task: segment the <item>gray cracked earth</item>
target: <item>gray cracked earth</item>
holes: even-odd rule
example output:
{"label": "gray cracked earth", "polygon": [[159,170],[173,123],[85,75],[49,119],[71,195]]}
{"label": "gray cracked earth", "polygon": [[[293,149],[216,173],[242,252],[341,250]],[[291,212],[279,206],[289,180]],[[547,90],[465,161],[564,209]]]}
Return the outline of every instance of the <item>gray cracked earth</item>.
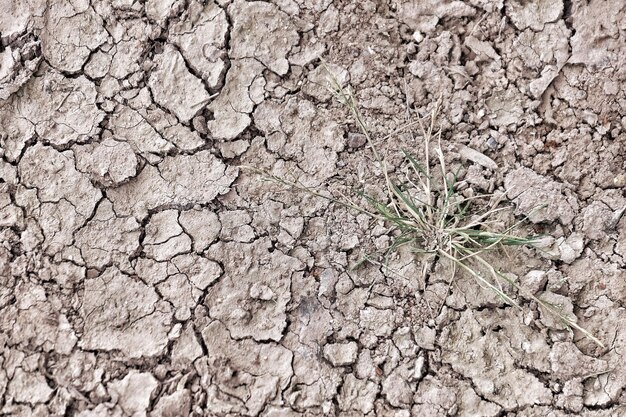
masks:
{"label": "gray cracked earth", "polygon": [[[5,416],[385,416],[569,416],[614,417],[626,415],[626,220],[621,220],[626,182],[626,7],[621,0],[410,0],[368,1],[298,0],[245,1],[239,0],[3,0],[0,7],[0,413]],[[390,238],[384,225],[310,196],[290,192],[238,167],[249,165],[298,178],[305,184],[339,191],[366,184],[371,193],[381,192],[379,177],[349,112],[331,99],[321,58],[354,90],[376,138],[383,138],[405,123],[406,107],[424,116],[442,96],[443,146],[450,164],[457,167],[466,193],[505,192],[515,202],[517,219],[541,202],[548,206],[532,215],[527,229],[551,236],[543,251],[521,250],[496,261],[534,292],[562,306],[608,346],[603,350],[525,302],[525,313],[503,304],[461,274],[449,289],[450,268],[438,263],[424,281],[412,254],[402,250],[390,262],[397,275],[373,265],[352,272],[349,267],[365,254],[387,247]],[[410,135],[399,134],[379,144],[393,162],[400,145],[420,151]]]}

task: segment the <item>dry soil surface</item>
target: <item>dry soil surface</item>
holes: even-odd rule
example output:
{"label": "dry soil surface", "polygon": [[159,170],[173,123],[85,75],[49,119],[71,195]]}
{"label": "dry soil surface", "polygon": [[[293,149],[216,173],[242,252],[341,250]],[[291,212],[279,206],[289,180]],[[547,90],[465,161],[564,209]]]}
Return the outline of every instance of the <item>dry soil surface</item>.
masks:
{"label": "dry soil surface", "polygon": [[[386,1],[280,0],[2,0],[0,14],[0,416],[110,416],[555,416],[617,417],[626,415],[626,223],[624,211],[626,119],[626,6],[622,0],[390,0]],[[525,301],[523,312],[507,305],[460,273],[450,287],[450,267],[438,262],[426,276],[411,252],[401,251],[390,260],[394,274],[375,265],[349,270],[363,255],[388,247],[387,227],[355,212],[305,194],[290,192],[240,167],[250,165],[336,192],[364,186],[371,194],[382,193],[380,172],[349,114],[328,93],[322,60],[355,92],[375,138],[393,166],[399,168],[398,148],[407,147],[420,156],[420,141],[406,132],[387,137],[417,113],[425,117],[441,96],[442,145],[450,166],[457,167],[466,195],[507,191],[517,210],[504,220],[516,221],[539,203],[548,207],[532,215],[526,229],[552,236],[544,251],[520,249],[494,260],[535,293],[561,306],[607,345],[601,349]]]}

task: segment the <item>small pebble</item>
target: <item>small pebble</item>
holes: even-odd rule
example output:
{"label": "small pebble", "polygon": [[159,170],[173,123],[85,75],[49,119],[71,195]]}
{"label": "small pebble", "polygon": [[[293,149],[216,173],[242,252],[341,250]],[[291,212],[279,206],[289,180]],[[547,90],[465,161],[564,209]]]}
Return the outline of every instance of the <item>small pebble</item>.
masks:
{"label": "small pebble", "polygon": [[366,136],[364,134],[358,133],[349,132],[348,134],[347,141],[347,146],[352,149],[357,149],[365,145],[365,144],[367,140]]}
{"label": "small pebble", "polygon": [[492,137],[489,137],[486,142],[487,145],[490,149],[495,150],[497,149],[499,144],[498,143],[496,139]]}

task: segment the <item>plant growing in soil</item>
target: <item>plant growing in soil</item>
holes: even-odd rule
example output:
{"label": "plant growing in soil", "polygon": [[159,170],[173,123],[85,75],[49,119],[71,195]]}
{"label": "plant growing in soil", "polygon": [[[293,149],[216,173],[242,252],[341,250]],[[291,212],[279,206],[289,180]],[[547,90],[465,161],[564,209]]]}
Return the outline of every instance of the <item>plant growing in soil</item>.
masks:
{"label": "plant growing in soil", "polygon": [[[507,303],[521,309],[520,305],[513,297],[517,295],[537,303],[544,311],[555,316],[569,329],[575,329],[600,346],[605,346],[588,331],[577,324],[575,319],[563,313],[560,308],[537,297],[491,263],[485,254],[515,246],[534,247],[540,240],[541,236],[519,236],[513,233],[525,220],[520,221],[501,231],[490,229],[495,214],[510,207],[498,207],[482,210],[474,203],[478,200],[489,198],[493,195],[478,195],[465,198],[455,187],[458,178],[448,170],[441,147],[441,129],[437,130],[435,124],[438,105],[432,112],[429,125],[425,126],[420,118],[406,127],[417,125],[420,129],[424,147],[423,164],[407,151],[402,150],[409,173],[405,178],[392,178],[385,161],[380,155],[368,128],[360,112],[354,95],[329,71],[330,90],[339,102],[348,108],[367,141],[382,172],[387,196],[385,201],[378,200],[362,192],[357,193],[367,204],[361,205],[346,197],[336,198],[303,185],[297,179],[291,180],[264,172],[260,172],[264,177],[292,189],[302,191],[348,207],[376,219],[382,220],[393,226],[392,242],[385,255],[385,259],[399,248],[408,245],[414,253],[424,255],[430,260],[425,269],[440,261],[451,262],[454,276],[459,268],[472,276],[478,284],[490,290]],[[386,262],[380,263],[367,256],[364,260],[386,267]],[[431,168],[434,159],[437,168]]]}

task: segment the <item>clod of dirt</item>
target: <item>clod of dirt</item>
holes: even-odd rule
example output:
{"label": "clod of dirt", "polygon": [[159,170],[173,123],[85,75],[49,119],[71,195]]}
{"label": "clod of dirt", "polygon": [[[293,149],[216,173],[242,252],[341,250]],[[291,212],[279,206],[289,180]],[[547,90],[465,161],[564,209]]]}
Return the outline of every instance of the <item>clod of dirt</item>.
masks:
{"label": "clod of dirt", "polygon": [[407,380],[410,374],[409,370],[402,367],[398,367],[388,376],[383,380],[381,393],[385,396],[388,402],[394,407],[403,408],[407,408],[410,404],[412,400],[412,390]]}
{"label": "clod of dirt", "polygon": [[494,171],[498,169],[498,164],[490,158],[482,153],[475,150],[464,145],[460,145],[458,151],[462,158],[471,161]]}
{"label": "clod of dirt", "polygon": [[601,68],[620,64],[620,57],[624,56],[624,44],[619,38],[619,33],[624,30],[620,25],[626,15],[623,5],[618,2],[605,2],[594,0],[586,7],[578,6],[574,8],[572,15],[572,25],[576,34],[571,38],[572,56],[569,62],[578,63]]}
{"label": "clod of dirt", "polygon": [[150,417],[167,417],[184,416],[189,415],[191,404],[191,394],[189,390],[185,389],[174,392],[171,394],[160,397],[154,408],[150,413]]}
{"label": "clod of dirt", "polygon": [[101,269],[108,265],[114,264],[124,268],[128,267],[128,257],[140,248],[139,238],[141,233],[140,224],[132,217],[118,217],[113,210],[112,203],[108,200],[103,200],[99,205],[94,216],[79,230],[75,234],[74,244],[80,251],[83,261],[89,267]]}
{"label": "clod of dirt", "polygon": [[59,362],[57,362],[58,366],[53,373],[54,380],[62,383],[70,389],[76,389],[80,391],[89,392],[94,391],[101,383],[103,378],[104,370],[97,362],[96,354],[84,352],[80,350],[76,350],[68,356],[60,358]]}
{"label": "clod of dirt", "polygon": [[370,413],[373,409],[374,400],[379,390],[378,385],[371,381],[358,379],[352,374],[348,374],[343,382],[338,401],[340,409],[347,412],[351,411],[361,413],[364,415]]}
{"label": "clod of dirt", "polygon": [[191,239],[183,230],[178,221],[179,213],[175,210],[165,210],[152,216],[146,227],[146,232],[144,240],[145,245],[144,250],[147,256],[158,261],[162,261],[170,259],[179,254],[191,251]]}
{"label": "clod of dirt", "polygon": [[394,322],[394,314],[393,310],[387,309],[381,310],[370,306],[360,310],[360,325],[364,328],[370,331],[377,336],[382,337],[386,337],[390,336],[393,330]]}
{"label": "clod of dirt", "polygon": [[179,336],[174,343],[172,349],[172,363],[175,368],[180,369],[185,369],[191,365],[196,359],[202,356],[203,352],[194,330],[193,325],[186,325]]}
{"label": "clod of dirt", "polygon": [[[220,242],[213,245],[208,250],[209,258],[219,261],[224,267],[224,276],[209,291],[204,304],[209,308],[211,317],[220,320],[228,329],[231,336],[236,339],[251,337],[256,341],[267,340],[280,341],[286,324],[285,308],[290,299],[289,278],[296,271],[302,270],[304,266],[301,262],[276,250],[270,251],[271,243],[266,239],[258,239],[252,243]],[[259,285],[263,285],[270,297],[250,297],[256,292]]]}
{"label": "clod of dirt", "polygon": [[47,3],[43,0],[33,0],[29,1],[15,0],[7,0],[5,4],[7,8],[12,13],[4,13],[0,14],[0,26],[2,34],[2,40],[8,40],[24,32],[29,24],[35,16],[40,16],[44,15]]}
{"label": "clod of dirt", "polygon": [[156,102],[176,115],[181,122],[187,122],[193,118],[197,112],[209,102],[210,98],[201,81],[188,71],[184,59],[177,50],[170,45],[166,45],[164,52],[155,58],[156,70],[151,73],[148,83]]}
{"label": "clod of dirt", "polygon": [[141,69],[140,63],[144,52],[144,44],[143,39],[130,39],[124,38],[118,40],[109,53],[111,60],[108,66],[108,75],[118,80],[124,79],[135,73]]}
{"label": "clod of dirt", "polygon": [[585,377],[586,375],[601,374],[609,370],[608,363],[604,360],[597,359],[584,355],[572,342],[556,342],[551,350],[549,358],[551,365],[551,372],[558,376],[564,380],[570,380],[579,377]]}
{"label": "clod of dirt", "polygon": [[546,23],[542,31],[538,32],[528,29],[521,33],[515,42],[516,50],[529,68],[540,72],[540,76],[529,83],[529,90],[533,97],[540,98],[560,73],[570,57],[570,49],[568,40],[572,32],[563,21],[560,20],[554,23]]}
{"label": "clod of dirt", "polygon": [[171,322],[171,308],[169,304],[160,300],[153,287],[147,285],[130,276],[123,273],[114,267],[110,267],[97,277],[85,279],[85,292],[83,304],[80,310],[84,323],[83,335],[79,345],[85,349],[95,349],[109,351],[119,351],[129,358],[157,356],[162,352],[166,345]]}
{"label": "clod of dirt", "polygon": [[13,205],[10,199],[9,188],[9,184],[5,183],[0,184],[0,227],[7,227],[16,226],[19,224],[23,224],[23,214],[19,208]]}
{"label": "clod of dirt", "polygon": [[560,183],[541,176],[527,168],[519,168],[510,172],[505,178],[504,184],[508,197],[516,203],[516,214],[528,216],[529,220],[535,223],[558,220],[563,224],[571,223],[579,207],[576,196],[568,190]]}
{"label": "clod of dirt", "polygon": [[556,406],[574,412],[580,412],[584,406],[583,397],[584,387],[579,377],[566,382],[563,386],[562,393],[556,396]]}
{"label": "clod of dirt", "polygon": [[171,259],[171,264],[168,268],[169,271],[175,271],[184,274],[191,283],[198,289],[202,291],[206,289],[211,284],[220,277],[223,271],[218,263],[200,256],[193,254],[182,254]]}
{"label": "clod of dirt", "polygon": [[367,140],[365,136],[365,135],[357,133],[351,132],[348,133],[347,142],[347,146],[352,149],[357,149],[362,147],[366,144]]}
{"label": "clod of dirt", "polygon": [[484,41],[481,41],[473,36],[469,36],[465,38],[464,43],[472,52],[478,56],[478,61],[490,59],[497,61],[501,59],[499,55],[493,48],[490,44]]}
{"label": "clod of dirt", "polygon": [[6,47],[3,52],[0,52],[0,100],[7,100],[11,95],[17,91],[31,78],[38,66],[41,60],[41,55],[39,51],[40,42],[36,41],[26,42],[23,46],[13,48],[10,46]]}
{"label": "clod of dirt", "polygon": [[212,135],[219,139],[230,140],[234,139],[250,125],[251,119],[249,115],[254,109],[255,104],[262,101],[263,97],[252,97],[249,88],[260,75],[264,66],[254,59],[242,58],[231,63],[231,68],[227,75],[224,88],[218,97],[212,101],[208,108],[214,115],[214,120],[208,121],[207,126]]}
{"label": "clod of dirt", "polygon": [[185,155],[173,157],[166,157],[155,167],[148,164],[134,180],[108,191],[108,195],[111,200],[118,215],[132,214],[139,218],[143,218],[147,215],[147,211],[168,205],[191,205],[210,202],[218,195],[226,193],[237,175],[237,168],[227,167],[208,151],[202,151],[192,155]]}
{"label": "clod of dirt", "polygon": [[563,0],[532,0],[528,1],[518,0],[507,0],[506,5],[507,14],[515,26],[521,30],[528,28],[537,31],[541,31],[546,23],[554,22],[560,17],[563,12]]}
{"label": "clod of dirt", "polygon": [[149,154],[166,154],[174,148],[173,144],[168,141],[160,134],[155,129],[138,111],[126,106],[117,106],[115,112],[109,120],[109,126],[117,140],[124,141],[128,143],[134,151],[144,155]]}
{"label": "clod of dirt", "polygon": [[241,407],[235,408],[223,402],[223,410],[217,401],[209,399],[213,412],[232,412],[249,415],[256,415],[264,408],[266,404],[286,388],[293,373],[291,368],[292,352],[278,344],[271,342],[258,345],[251,339],[236,340],[232,339],[227,328],[218,321],[212,321],[202,332],[202,336],[207,346],[209,359],[207,371],[216,376],[212,381],[221,391],[237,399],[235,403]]}
{"label": "clod of dirt", "polygon": [[[463,374],[471,379],[479,395],[501,406],[506,410],[538,404],[550,404],[552,400],[552,392],[532,373],[515,366],[516,356],[524,354],[520,352],[516,353],[506,347],[508,343],[500,333],[487,332],[483,336],[481,326],[471,310],[466,310],[461,315],[459,321],[455,322],[444,334],[439,342],[442,347],[442,360],[450,365],[454,370]],[[518,331],[522,331],[524,324],[517,323]],[[457,326],[462,326],[463,331],[457,334]],[[548,347],[544,343],[544,352],[548,353]]]}
{"label": "clod of dirt", "polygon": [[114,401],[116,401],[125,414],[135,417],[143,417],[147,416],[147,410],[150,404],[150,397],[159,384],[152,374],[139,372],[132,369],[123,379],[114,381],[109,384],[109,391]]}
{"label": "clod of dirt", "polygon": [[[18,152],[28,140],[35,134],[55,145],[64,145],[75,142],[86,142],[88,138],[98,133],[98,124],[104,119],[104,113],[96,105],[96,90],[93,83],[83,76],[75,78],[67,78],[60,73],[44,65],[41,75],[33,77],[32,81],[24,86],[21,94],[11,96],[7,102],[0,102],[0,117],[4,125],[2,129],[9,133],[9,150],[14,149]],[[15,118],[14,114],[22,114],[21,118]]]}
{"label": "clod of dirt", "polygon": [[[572,321],[576,322],[576,317],[573,312],[573,306],[572,302],[569,298],[562,295],[553,293],[549,291],[546,291],[541,294],[539,298],[549,304],[555,306],[563,315],[575,319]],[[540,319],[540,321],[548,328],[556,330],[564,330],[566,327],[561,320],[548,312],[542,312]]]}
{"label": "clod of dirt", "polygon": [[209,88],[216,88],[226,67],[225,58],[226,54],[224,48],[229,27],[225,11],[215,3],[209,2],[205,5],[198,1],[192,1],[182,20],[170,27],[168,39],[179,48],[191,68],[207,82]]}
{"label": "clod of dirt", "polygon": [[567,275],[567,284],[570,294],[578,294],[578,305],[584,307],[594,303],[603,296],[607,297],[611,300],[617,301],[626,296],[626,272],[617,264],[601,260],[589,252],[587,256],[580,259],[575,262],[564,271]]}
{"label": "clod of dirt", "polygon": [[173,274],[156,286],[159,293],[164,299],[171,303],[175,309],[174,318],[179,321],[185,321],[191,319],[191,309],[197,305],[202,293],[195,288],[184,274]]}
{"label": "clod of dirt", "polygon": [[354,342],[349,342],[347,343],[341,343],[329,344],[324,347],[324,357],[331,362],[332,366],[345,366],[354,363],[357,357],[358,349],[358,345]]}
{"label": "clod of dirt", "polygon": [[227,211],[220,214],[219,219],[221,226],[220,240],[231,241],[244,242],[248,243],[253,241],[255,237],[254,229],[250,225],[252,219],[248,212],[243,210],[236,210],[232,211]]}
{"label": "clod of dirt", "polygon": [[345,85],[350,77],[347,70],[335,65],[319,65],[315,70],[309,72],[306,83],[303,87],[303,92],[321,102],[326,102],[333,98],[333,94],[328,87],[329,71],[335,77],[340,85]]}
{"label": "clod of dirt", "polygon": [[32,405],[39,403],[46,403],[51,397],[54,391],[48,385],[45,378],[42,374],[26,372],[20,368],[17,368],[11,380],[8,385],[7,391],[10,398],[17,402],[28,403]]}
{"label": "clod of dirt", "polygon": [[[287,15],[271,3],[257,2],[248,2],[241,0],[236,0],[229,8],[229,12],[232,17],[233,25],[231,32],[231,39],[229,55],[231,59],[253,58],[272,71],[280,75],[285,75],[289,68],[289,63],[285,57],[292,47],[297,44],[299,37],[292,22]],[[261,20],[267,24],[260,26],[256,24]],[[250,31],[254,29],[254,36],[250,36]]]}
{"label": "clod of dirt", "polygon": [[221,226],[218,217],[212,210],[206,209],[194,209],[181,212],[179,218],[179,222],[187,234],[193,238],[193,249],[197,252],[202,252],[216,239],[220,232]]}
{"label": "clod of dirt", "polygon": [[548,276],[546,272],[541,270],[530,270],[522,279],[522,284],[524,288],[528,290],[531,294],[535,295],[539,292],[544,289],[546,284],[548,280]]}
{"label": "clod of dirt", "polygon": [[492,95],[485,102],[486,106],[489,110],[489,117],[492,125],[496,127],[506,127],[518,125],[524,114],[522,103],[523,97],[520,91],[516,87],[511,85],[507,88],[494,91]]}
{"label": "clod of dirt", "polygon": [[83,145],[73,147],[76,163],[76,167],[79,171],[89,174],[91,180],[101,185],[106,187],[118,185],[128,180],[136,175],[138,162],[137,158],[130,145],[110,138],[108,138],[99,143]]}
{"label": "clod of dirt", "polygon": [[402,3],[399,12],[400,19],[410,27],[411,29],[426,33],[432,33],[441,19],[448,18],[457,18],[474,16],[476,12],[474,8],[462,1],[446,1],[430,0],[423,2],[408,2]]}
{"label": "clod of dirt", "polygon": [[89,57],[90,53],[107,40],[107,34],[101,17],[93,8],[89,2],[56,2],[48,4],[44,16],[45,25],[42,34],[42,51],[47,60],[52,66],[61,71],[74,72],[79,71]]}
{"label": "clod of dirt", "polygon": [[582,235],[577,233],[573,233],[565,239],[561,238],[557,239],[558,250],[560,253],[559,259],[568,264],[572,263],[575,260],[582,254],[584,247],[584,241]]}
{"label": "clod of dirt", "polygon": [[426,376],[418,388],[414,398],[415,405],[412,409],[413,415],[433,415],[439,417],[444,417],[449,415],[453,412],[459,415],[478,415],[488,417],[495,417],[502,412],[502,408],[496,404],[488,401],[477,395],[471,385],[465,381],[458,383],[443,378],[443,381],[431,376]]}
{"label": "clod of dirt", "polygon": [[27,149],[17,168],[24,185],[37,191],[37,196],[40,206],[38,210],[40,214],[45,216],[39,223],[44,239],[44,249],[51,254],[55,254],[72,243],[73,235],[91,215],[98,201],[101,197],[101,191],[94,187],[89,180],[88,176],[76,170],[74,160],[71,152],[59,152],[52,148],[39,143]]}
{"label": "clod of dirt", "polygon": [[612,225],[613,213],[607,205],[598,201],[594,201],[582,210],[583,223],[582,230],[588,239],[600,240],[605,238]]}

